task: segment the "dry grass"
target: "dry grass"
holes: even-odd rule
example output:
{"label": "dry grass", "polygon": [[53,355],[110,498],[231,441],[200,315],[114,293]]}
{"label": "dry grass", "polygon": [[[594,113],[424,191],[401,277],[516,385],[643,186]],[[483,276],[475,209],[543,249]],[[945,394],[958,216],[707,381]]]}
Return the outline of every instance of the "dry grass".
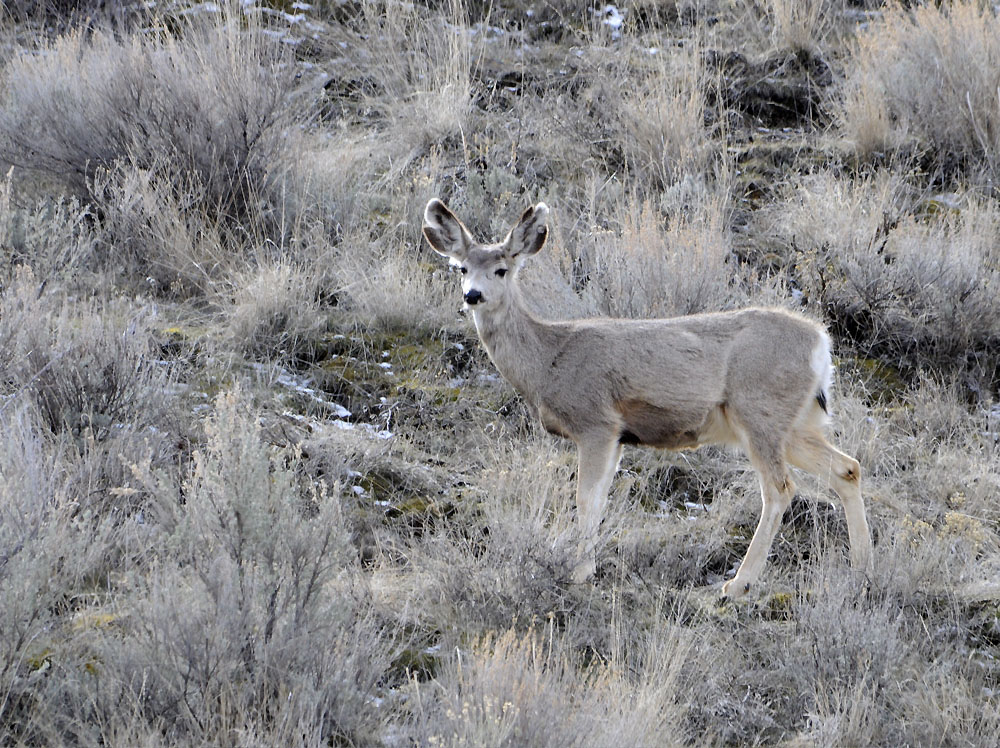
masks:
{"label": "dry grass", "polygon": [[868,353],[882,354],[891,365],[918,366],[930,361],[939,369],[966,368],[979,375],[995,378],[995,363],[989,353],[996,345],[1000,319],[995,300],[1000,289],[1000,261],[994,240],[1000,226],[994,203],[972,195],[940,194],[921,200],[905,182],[891,173],[857,180],[841,179],[830,173],[821,173],[792,184],[789,201],[776,210],[777,228],[791,249],[796,266],[795,278],[810,304],[827,314]]}
{"label": "dry grass", "polygon": [[[583,3],[360,3],[278,4],[187,15],[176,2],[162,24],[81,30],[63,13],[5,15],[0,140],[14,168],[0,185],[0,642],[0,745],[859,745],[992,744],[1000,728],[1000,418],[996,353],[1000,323],[1000,219],[984,176],[994,168],[989,78],[996,16],[975,4],[859,11],[840,2],[689,2],[624,5],[622,22]],[[430,197],[443,195],[482,240],[499,239],[530,201],[552,206],[551,241],[523,275],[538,314],[657,316],[769,303],[804,309],[830,325],[839,371],[831,403],[835,443],[859,458],[875,541],[875,574],[866,581],[850,570],[844,515],[824,485],[805,476],[775,542],[761,595],[739,606],[718,604],[718,590],[745,552],[760,508],[759,488],[747,461],[721,448],[671,455],[628,448],[609,501],[593,583],[572,586],[575,451],[537,426],[526,404],[495,373],[460,308],[457,279],[420,237],[420,212]],[[840,95],[848,104],[829,132],[809,118]]]}
{"label": "dry grass", "polygon": [[581,250],[581,258],[576,264],[585,296],[592,298],[597,309],[605,315],[621,317],[662,317],[718,310],[746,303],[746,291],[741,285],[743,272],[731,250],[731,237],[726,230],[723,209],[714,201],[691,209],[682,216],[665,220],[650,204],[634,205],[625,216],[621,234],[610,232],[595,232]]}
{"label": "dry grass", "polygon": [[992,7],[972,0],[963,0],[943,5],[924,5],[909,9],[894,4],[860,36],[845,86],[841,126],[845,138],[861,159],[905,145],[923,151],[940,166],[951,170],[961,164],[984,169],[987,176],[995,176],[1000,152],[1000,102],[997,97],[997,70],[1000,59],[1000,24]]}
{"label": "dry grass", "polygon": [[234,251],[218,244],[278,239],[290,207],[283,199],[286,181],[299,168],[296,127],[309,119],[310,109],[299,101],[291,57],[254,15],[245,22],[235,6],[229,6],[213,20],[190,20],[177,33],[144,31],[78,30],[56,37],[18,55],[5,67],[0,132],[0,159],[62,181],[67,189],[91,202],[103,222],[115,251],[109,262],[149,276],[164,288],[179,279],[191,285],[212,276],[219,259]]}
{"label": "dry grass", "polygon": [[621,132],[619,136],[625,155],[628,178],[662,188],[679,181],[685,174],[700,174],[709,162],[710,142],[705,127],[704,74],[700,64],[701,50],[696,46],[674,50],[635,50],[634,54],[653,58],[647,64],[652,70],[637,81],[632,77],[644,66],[641,59],[620,70],[622,94],[618,102]]}
{"label": "dry grass", "polygon": [[845,12],[851,4],[841,0],[769,0],[765,2],[748,2],[744,0],[731,0],[720,4],[716,10],[734,24],[735,28],[727,27],[724,31],[739,37],[745,50],[758,54],[789,53],[805,56],[825,56],[836,49],[843,35],[850,32],[850,22]]}
{"label": "dry grass", "polygon": [[[565,746],[624,742],[636,746],[682,744],[684,709],[677,699],[677,691],[683,690],[682,673],[692,648],[686,631],[669,620],[660,623],[633,647],[625,645],[621,636],[611,660],[587,663],[557,632],[551,617],[541,630],[530,628],[526,634],[514,628],[481,638],[466,652],[451,658],[439,677],[441,691],[421,717],[419,740],[430,745],[542,745]],[[616,629],[624,626],[621,620],[615,621]]]}

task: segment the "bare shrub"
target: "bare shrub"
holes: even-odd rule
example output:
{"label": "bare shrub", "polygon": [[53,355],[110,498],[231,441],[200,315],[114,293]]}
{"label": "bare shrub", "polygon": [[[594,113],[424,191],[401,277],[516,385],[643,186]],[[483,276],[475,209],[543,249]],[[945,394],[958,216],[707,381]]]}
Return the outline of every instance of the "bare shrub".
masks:
{"label": "bare shrub", "polygon": [[625,579],[638,577],[658,586],[682,587],[709,585],[723,581],[735,569],[746,546],[759,505],[757,478],[748,462],[734,464],[732,456],[721,450],[706,449],[680,458],[646,450],[636,450],[626,454],[618,481],[619,498],[611,503],[610,517],[614,540],[605,561],[618,577]]}
{"label": "bare shrub", "polygon": [[0,344],[4,390],[15,395],[28,394],[36,404],[43,421],[53,433],[67,432],[78,434],[85,431],[97,440],[106,438],[125,425],[134,424],[137,415],[150,405],[154,397],[153,384],[159,377],[149,355],[150,338],[143,315],[137,315],[122,322],[97,310],[81,308],[45,295],[30,269],[22,268],[11,286],[5,290],[0,301],[3,311],[0,321]]}
{"label": "bare shrub", "polygon": [[365,743],[377,721],[372,693],[393,652],[367,609],[363,593],[354,587],[351,569],[356,556],[345,531],[337,488],[302,483],[296,450],[274,450],[263,440],[259,424],[239,391],[221,394],[206,426],[207,444],[197,452],[183,485],[135,466],[136,479],[156,494],[156,511],[176,563],[163,563],[136,601],[126,640],[107,639],[108,675],[114,685],[103,707],[113,721],[115,698],[133,706],[150,725],[165,721],[166,732],[182,742],[232,742],[242,733],[261,743],[315,744],[333,740]]}
{"label": "bare shrub", "polygon": [[891,5],[860,35],[844,89],[841,119],[844,136],[862,158],[869,158],[874,152],[890,150],[906,140],[930,152],[934,161],[947,168],[963,162],[983,166],[993,175],[1000,166],[1000,102],[996,94],[1000,80],[1000,22],[991,6],[972,0],[960,0],[949,4]]}
{"label": "bare shrub", "polygon": [[803,180],[797,194],[782,210],[781,231],[797,252],[795,275],[810,303],[831,317],[838,327],[872,352],[882,351],[908,362],[969,363],[991,376],[993,364],[985,354],[996,341],[1000,322],[1000,276],[996,240],[1000,232],[1000,214],[992,203],[969,197],[958,211],[941,211],[935,202],[926,216],[906,217],[900,197],[902,185],[893,178],[846,183],[828,174]]}
{"label": "bare shrub", "polygon": [[325,328],[325,321],[320,313],[318,301],[320,290],[317,286],[320,276],[282,262],[262,266],[244,273],[234,281],[235,291],[231,306],[227,306],[228,326],[227,337],[232,348],[253,359],[272,359],[295,360],[307,355],[316,337]]}
{"label": "bare shrub", "polygon": [[901,738],[894,724],[885,724],[877,717],[882,709],[899,697],[898,685],[912,666],[914,653],[904,637],[903,616],[895,599],[870,600],[854,595],[843,581],[842,570],[833,571],[830,565],[824,564],[815,570],[816,578],[807,582],[823,589],[823,594],[804,600],[796,607],[797,637],[785,639],[786,651],[782,653],[783,668],[790,681],[785,685],[789,692],[805,699],[803,711],[809,718],[806,734],[815,740],[829,744],[870,744],[891,743]]}
{"label": "bare shrub", "polygon": [[201,187],[180,175],[170,184],[163,180],[159,169],[145,169],[129,158],[96,173],[91,183],[93,194],[101,209],[99,255],[106,265],[127,279],[131,278],[150,291],[184,297],[196,292],[210,294],[220,277],[237,262],[247,260],[241,253],[226,252],[222,227],[202,211],[195,209],[204,193]]}
{"label": "bare shrub", "polygon": [[116,320],[114,314],[75,306],[43,295],[43,289],[29,269],[21,268],[14,283],[2,295],[3,315],[0,319],[0,346],[3,350],[3,377],[6,391],[15,394],[29,393],[37,405],[42,418],[52,433],[85,431],[98,440],[104,439],[125,424],[134,424],[137,415],[152,403],[154,383],[159,377],[149,355],[150,338],[144,317],[140,314],[125,320]]}
{"label": "bare shrub", "polygon": [[147,21],[150,16],[150,6],[138,3],[110,2],[106,0],[6,0],[0,7],[0,28],[12,36],[30,29],[31,33],[43,36],[50,36],[76,28],[98,26],[124,28]]}
{"label": "bare shrub", "polygon": [[764,2],[754,2],[747,0],[734,0],[721,6],[720,11],[728,32],[741,42],[739,46],[760,54],[779,52],[789,52],[799,55],[822,55],[829,51],[840,32],[850,23],[844,18],[846,7],[850,4],[844,0],[768,0]]}
{"label": "bare shrub", "polygon": [[19,206],[14,196],[12,168],[0,186],[0,283],[6,286],[13,280],[19,266],[30,266],[34,274],[44,284],[76,285],[80,280],[80,276],[95,256],[97,239],[91,229],[92,215],[89,209],[73,198],[44,199],[28,207]]}
{"label": "bare shrub", "polygon": [[845,0],[771,0],[767,5],[772,24],[772,40],[776,47],[796,52],[819,53],[826,45],[826,41],[836,27],[838,15],[843,13],[846,5]]}
{"label": "bare shrub", "polygon": [[655,200],[659,192],[682,180],[687,175],[700,173],[709,165],[716,150],[706,126],[705,72],[699,44],[676,45],[664,50],[650,40],[629,36],[610,47],[595,37],[593,44],[580,48],[576,86],[582,90],[578,100],[556,97],[546,105],[550,121],[542,134],[543,142],[555,140],[546,150],[551,160],[572,159],[564,167],[573,174],[580,159],[595,158],[606,176],[628,183],[638,199]]}
{"label": "bare shrub", "polygon": [[789,261],[794,261],[794,251],[810,251],[823,246],[836,254],[847,256],[858,253],[883,239],[887,231],[909,213],[915,202],[914,191],[899,174],[889,171],[855,179],[845,178],[829,171],[821,171],[792,180],[785,190],[785,200],[765,210],[772,222],[763,226],[762,231],[778,233],[790,251]]}
{"label": "bare shrub", "polygon": [[74,477],[78,510],[90,513],[94,518],[119,523],[143,512],[145,497],[117,494],[127,475],[124,461],[144,459],[158,465],[173,456],[176,442],[170,441],[184,429],[174,414],[169,389],[170,378],[155,359],[151,331],[153,317],[148,311],[130,310],[116,304],[73,301],[46,289],[28,269],[21,268],[11,285],[0,296],[0,396],[8,407],[23,404],[35,413],[46,434],[68,452],[62,469]]}
{"label": "bare shrub", "polygon": [[458,620],[480,632],[494,630],[516,620],[525,622],[569,606],[565,588],[573,562],[573,518],[570,510],[572,485],[567,463],[553,471],[552,461],[562,461],[556,444],[533,441],[533,449],[504,444],[491,447],[492,453],[469,456],[473,466],[480,468],[478,486],[471,494],[476,501],[464,501],[456,507],[456,515],[434,532],[416,540],[407,552],[415,575],[427,581],[420,607],[424,614],[448,627]]}
{"label": "bare shrub", "polygon": [[[660,189],[679,181],[685,174],[702,172],[712,151],[705,125],[705,89],[700,50],[694,46],[652,56],[651,72],[639,76],[638,85],[624,79],[617,103],[621,132],[620,139],[632,177]],[[630,79],[635,73],[630,69],[626,74]],[[642,54],[638,49],[632,54]]]}
{"label": "bare shrub", "polygon": [[[365,0],[361,5],[361,35],[351,41],[362,46],[359,51],[369,86],[362,99],[367,117],[378,116],[397,135],[388,144],[397,154],[398,163],[393,164],[393,171],[404,168],[413,157],[432,145],[459,134],[463,129],[471,113],[471,81],[472,49],[467,30],[467,19],[463,3],[451,1],[445,13],[429,13],[418,4],[401,5],[387,0]],[[357,72],[348,65],[338,71],[338,75],[353,76]],[[350,85],[349,77],[343,83]]]}
{"label": "bare shrub", "polygon": [[100,519],[80,510],[74,472],[65,447],[54,445],[31,402],[0,398],[0,428],[5,436],[0,443],[0,741],[6,743],[43,742],[49,726],[41,716],[52,702],[52,680],[63,681],[63,673],[81,673],[88,656],[78,657],[68,640],[67,622],[80,601],[79,594],[106,570],[114,523],[108,518]]}
{"label": "bare shrub", "polygon": [[113,17],[118,13],[137,12],[140,8],[117,8],[118,3],[110,3],[105,0],[8,0],[4,5],[3,11],[14,21],[21,22],[36,20],[53,21],[68,23],[82,19],[99,19],[105,16]]}
{"label": "bare shrub", "polygon": [[503,746],[536,745],[559,746],[621,744],[640,746],[684,745],[683,727],[685,707],[677,692],[683,690],[682,672],[691,647],[686,633],[666,622],[656,626],[646,639],[632,642],[620,633],[621,621],[617,622],[614,653],[609,661],[584,662],[550,621],[543,631],[511,629],[479,639],[471,648],[450,659],[433,692],[421,694],[422,739],[432,746],[491,745]]}
{"label": "bare shrub", "polygon": [[[4,106],[0,113],[0,154],[15,164],[61,177],[71,189],[94,200],[106,214],[121,210],[124,177],[145,179],[153,193],[172,197],[184,214],[202,215],[231,226],[243,221],[274,222],[281,209],[281,187],[284,171],[295,164],[292,124],[303,119],[303,106],[296,106],[294,69],[281,45],[268,39],[258,24],[242,25],[236,11],[229,10],[212,22],[190,22],[179,32],[117,34],[101,30],[70,33],[14,59],[5,69]],[[141,236],[122,236],[123,241],[142,242]],[[144,211],[155,219],[155,206]]]}
{"label": "bare shrub", "polygon": [[619,317],[665,317],[740,306],[742,292],[740,286],[742,272],[733,255],[722,206],[716,201],[710,201],[691,210],[688,214],[666,220],[648,203],[634,207],[623,215],[624,225],[620,235],[612,232],[594,232],[579,249],[580,257],[576,271],[582,279],[584,295],[592,297],[601,314]]}
{"label": "bare shrub", "polygon": [[[418,257],[410,247],[401,252],[389,236],[382,242],[372,242],[363,236],[352,236],[345,239],[338,252],[338,265],[342,274],[338,296],[345,309],[351,311],[357,318],[384,328],[395,329],[410,327],[418,329],[437,329],[454,324],[461,300],[455,297],[454,288],[447,277],[448,266],[437,254],[413,269]],[[426,249],[428,257],[434,253]]]}
{"label": "bare shrub", "polygon": [[[805,584],[824,593],[801,598],[796,607],[796,636],[788,640],[783,659],[793,680],[801,676],[811,704],[804,712],[808,717],[807,736],[816,742],[844,744],[916,744],[936,740],[945,732],[976,743],[975,736],[995,729],[1000,712],[990,698],[983,699],[996,672],[986,651],[981,649],[956,593],[962,565],[975,579],[996,572],[989,564],[976,570],[955,546],[955,527],[946,522],[937,528],[910,517],[891,523],[880,551],[882,572],[873,580],[873,589],[865,596],[846,589],[839,573],[826,563],[812,566]],[[980,552],[980,559],[996,558],[995,547]],[[950,694],[945,709],[941,700],[944,693]],[[891,721],[884,718],[886,712],[899,716]],[[914,627],[926,633],[913,638]]]}

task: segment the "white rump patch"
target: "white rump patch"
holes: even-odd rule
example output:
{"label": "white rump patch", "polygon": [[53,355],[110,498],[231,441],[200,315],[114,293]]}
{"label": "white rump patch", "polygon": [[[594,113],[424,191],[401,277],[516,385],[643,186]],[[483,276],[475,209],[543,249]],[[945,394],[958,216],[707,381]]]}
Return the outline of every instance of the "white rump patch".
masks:
{"label": "white rump patch", "polygon": [[825,332],[820,332],[820,338],[811,355],[811,367],[817,377],[819,389],[826,395],[829,402],[833,376],[833,367],[831,355],[831,345],[829,337]]}

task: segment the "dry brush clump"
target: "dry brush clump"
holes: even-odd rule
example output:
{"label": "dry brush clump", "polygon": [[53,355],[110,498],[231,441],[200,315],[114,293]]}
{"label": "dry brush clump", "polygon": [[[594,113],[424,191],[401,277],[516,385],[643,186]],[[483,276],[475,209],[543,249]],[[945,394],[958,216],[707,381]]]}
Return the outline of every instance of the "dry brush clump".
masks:
{"label": "dry brush clump", "polygon": [[914,7],[892,4],[860,34],[852,59],[848,61],[841,117],[841,132],[861,159],[903,147],[926,152],[930,161],[950,171],[967,164],[972,170],[984,169],[987,177],[995,176],[1000,162],[1000,101],[997,96],[1000,62],[1000,22],[992,6],[972,0],[961,0],[946,4],[921,4]]}
{"label": "dry brush clump", "polygon": [[21,53],[4,68],[3,104],[0,114],[0,153],[8,162],[61,179],[67,188],[94,203],[115,247],[111,261],[152,268],[154,277],[169,269],[178,236],[194,245],[200,233],[236,233],[236,239],[273,237],[288,208],[283,192],[298,163],[296,126],[308,119],[309,109],[298,100],[294,65],[286,49],[268,37],[259,22],[243,22],[237,10],[227,10],[214,20],[190,21],[173,32],[164,27],[117,33],[108,30],[72,31]]}
{"label": "dry brush clump", "polygon": [[47,294],[30,269],[21,267],[0,299],[0,348],[3,352],[3,378],[5,393],[12,397],[26,396],[33,401],[49,430],[55,434],[66,432],[100,441],[113,436],[118,429],[127,428],[156,409],[152,405],[165,381],[152,362],[148,321],[141,312],[134,311],[131,319],[115,319],[114,310],[94,309],[62,299],[56,294]]}
{"label": "dry brush clump", "polygon": [[411,603],[441,631],[455,631],[459,624],[462,630],[490,631],[513,620],[525,622],[575,605],[566,588],[572,566],[573,531],[568,510],[571,483],[567,468],[554,464],[562,458],[554,445],[536,444],[534,450],[490,444],[474,450],[470,448],[466,457],[467,485],[454,499],[447,521],[436,522],[424,532],[403,544],[414,578],[422,580],[419,596]]}
{"label": "dry brush clump", "polygon": [[624,66],[621,70],[620,92],[612,99],[619,131],[614,139],[623,147],[628,178],[661,189],[680,181],[684,175],[701,173],[710,162],[712,145],[705,127],[705,74],[701,62],[701,51],[695,44],[678,50],[632,50],[633,55],[645,54],[652,60],[645,65],[652,69],[646,74],[639,73],[638,86],[631,79],[643,67],[642,63]]}
{"label": "dry brush clump", "polygon": [[152,726],[164,715],[173,715],[165,733],[181,740],[230,742],[243,731],[255,741],[308,743],[335,735],[351,741],[360,740],[375,722],[371,693],[391,655],[391,643],[383,638],[352,575],[355,553],[345,531],[337,487],[303,483],[296,451],[275,450],[263,440],[260,426],[239,390],[220,395],[206,427],[206,439],[181,483],[135,469],[136,478],[155,494],[152,514],[163,529],[170,560],[149,576],[112,665],[121,698],[134,703]]}
{"label": "dry brush clump", "polygon": [[[685,713],[683,669],[692,653],[691,637],[668,618],[636,641],[619,636],[612,658],[586,661],[549,620],[524,632],[514,628],[483,636],[450,658],[437,679],[436,688],[420,687],[416,726],[420,741],[435,746],[482,745],[540,745],[563,746],[617,744],[648,746],[685,743],[684,722]],[[613,623],[617,631],[624,626],[619,619]]]}
{"label": "dry brush clump", "polygon": [[225,306],[229,328],[225,334],[227,347],[252,360],[276,360],[294,363],[310,359],[313,346],[319,335],[325,331],[326,322],[320,310],[319,300],[324,290],[319,286],[323,276],[287,262],[279,261],[273,264],[263,264],[243,273],[235,281],[231,302]]}
{"label": "dry brush clump", "polygon": [[[206,426],[205,442],[182,471],[142,459],[130,464],[130,474],[118,495],[145,495],[145,512],[138,520],[97,524],[40,506],[4,528],[30,530],[24,519],[52,517],[42,527],[63,545],[51,563],[66,563],[65,553],[78,553],[72,573],[45,566],[48,535],[34,530],[35,571],[56,574],[66,585],[3,607],[12,625],[3,629],[9,657],[1,667],[13,701],[1,709],[6,739],[95,744],[114,735],[128,742],[313,745],[329,740],[368,743],[387,717],[377,709],[376,690],[390,665],[397,643],[376,614],[357,575],[356,555],[345,528],[337,487],[304,481],[298,451],[271,447],[239,390],[219,395]],[[112,576],[89,591],[80,580],[125,535],[133,552],[119,556]],[[6,577],[20,568],[17,550],[0,571],[0,595],[20,591],[34,577]],[[29,633],[62,615],[51,633],[23,641]],[[24,501],[6,504],[4,511],[27,511]],[[77,551],[72,530],[90,545]]]}
{"label": "dry brush clump", "polygon": [[996,346],[1000,327],[1000,260],[995,239],[1000,235],[1000,215],[990,200],[944,195],[920,202],[912,196],[912,189],[894,175],[854,180],[821,173],[796,181],[785,204],[776,210],[777,228],[793,255],[795,280],[811,306],[830,316],[837,330],[851,338],[864,352],[886,355],[891,365],[959,367],[995,381],[996,364],[989,352]]}
{"label": "dry brush clump", "polygon": [[115,564],[113,552],[114,518],[98,516],[81,507],[80,485],[76,481],[71,447],[49,434],[32,402],[5,397],[0,405],[0,421],[5,435],[0,452],[0,738],[6,743],[39,738],[50,693],[46,687],[50,678],[61,678],[66,671],[74,680],[84,674],[85,658],[70,664],[61,660],[75,613],[83,596]]}
{"label": "dry brush clump", "polygon": [[617,317],[666,317],[735,307],[746,301],[747,290],[743,271],[732,250],[732,239],[726,226],[724,206],[709,197],[680,216],[666,218],[650,204],[633,205],[623,216],[622,232],[594,231],[576,249],[579,256],[574,268],[585,297],[590,297],[601,314]]}
{"label": "dry brush clump", "polygon": [[91,229],[93,216],[91,209],[72,197],[43,198],[27,205],[15,198],[12,168],[0,186],[0,276],[8,285],[15,276],[19,267],[31,268],[40,283],[67,288],[89,287],[99,282],[92,272],[96,263],[99,240]]}
{"label": "dry brush clump", "polygon": [[9,29],[8,33],[17,28],[26,26],[39,34],[54,34],[77,26],[93,24],[106,25],[110,23],[125,25],[148,17],[148,8],[135,4],[110,3],[105,0],[7,0],[0,9],[0,18]]}
{"label": "dry brush clump", "polygon": [[726,30],[741,39],[743,46],[757,52],[789,52],[804,56],[825,54],[835,47],[838,37],[849,24],[844,17],[848,3],[843,0],[769,0],[765,2],[749,2],[739,0],[720,6],[719,12],[732,14],[731,26],[727,26]]}

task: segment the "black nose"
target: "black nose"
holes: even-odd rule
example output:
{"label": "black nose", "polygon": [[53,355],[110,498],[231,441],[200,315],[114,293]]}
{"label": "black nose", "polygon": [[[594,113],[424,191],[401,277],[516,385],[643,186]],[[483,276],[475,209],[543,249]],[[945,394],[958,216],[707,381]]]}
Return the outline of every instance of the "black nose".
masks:
{"label": "black nose", "polygon": [[470,289],[464,296],[465,302],[470,305],[474,305],[482,301],[483,296],[481,292],[477,289]]}

